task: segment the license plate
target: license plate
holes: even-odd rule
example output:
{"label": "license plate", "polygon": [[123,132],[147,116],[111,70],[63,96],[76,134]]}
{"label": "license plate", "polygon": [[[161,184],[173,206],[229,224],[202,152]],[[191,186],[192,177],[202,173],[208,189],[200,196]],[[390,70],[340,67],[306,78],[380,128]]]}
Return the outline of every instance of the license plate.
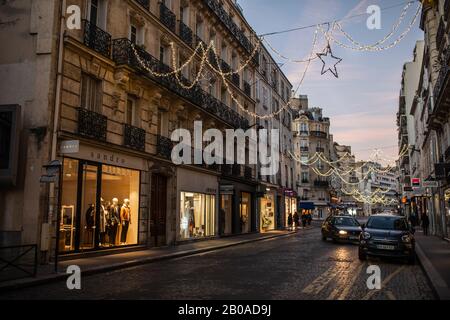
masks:
{"label": "license plate", "polygon": [[394,250],[395,248],[395,246],[389,245],[377,245],[378,250],[379,249],[386,250]]}
{"label": "license plate", "polygon": [[356,236],[351,236],[350,235],[349,240],[357,240],[360,238]]}

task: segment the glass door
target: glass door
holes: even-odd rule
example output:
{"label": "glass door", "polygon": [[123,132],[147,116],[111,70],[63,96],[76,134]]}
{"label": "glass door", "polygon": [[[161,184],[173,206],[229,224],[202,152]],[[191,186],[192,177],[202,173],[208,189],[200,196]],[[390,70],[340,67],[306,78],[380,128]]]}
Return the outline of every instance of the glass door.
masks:
{"label": "glass door", "polygon": [[81,188],[79,188],[79,206],[78,225],[80,226],[78,235],[79,237],[78,245],[80,250],[87,250],[96,248],[98,243],[98,227],[99,223],[98,219],[99,213],[99,205],[98,201],[99,189],[99,167],[100,166],[86,163],[80,163],[80,170]]}

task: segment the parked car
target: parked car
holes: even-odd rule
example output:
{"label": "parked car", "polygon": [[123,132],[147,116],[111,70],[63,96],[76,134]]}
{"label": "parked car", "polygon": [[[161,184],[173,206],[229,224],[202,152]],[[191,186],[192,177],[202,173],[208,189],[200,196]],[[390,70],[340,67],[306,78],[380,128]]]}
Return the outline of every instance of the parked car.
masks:
{"label": "parked car", "polygon": [[414,228],[410,226],[405,217],[389,214],[380,214],[369,217],[366,225],[362,225],[363,230],[360,236],[359,243],[359,260],[366,260],[367,256],[394,257],[406,259],[411,264],[415,264],[415,249]]}
{"label": "parked car", "polygon": [[358,241],[362,229],[358,221],[354,217],[350,216],[329,216],[324,222],[321,229],[322,235],[322,240],[326,241],[328,237],[335,241],[343,240],[350,241]]}

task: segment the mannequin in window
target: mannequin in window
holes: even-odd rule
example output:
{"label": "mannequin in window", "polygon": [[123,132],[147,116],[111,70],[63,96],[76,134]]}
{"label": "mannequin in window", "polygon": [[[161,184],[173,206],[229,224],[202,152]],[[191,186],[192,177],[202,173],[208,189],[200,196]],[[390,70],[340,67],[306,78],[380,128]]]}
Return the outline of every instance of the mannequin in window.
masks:
{"label": "mannequin in window", "polygon": [[118,229],[118,227],[120,223],[120,211],[119,201],[117,198],[113,198],[112,203],[109,208],[108,212],[107,231],[109,240],[109,244],[113,246],[116,244],[116,237]]}
{"label": "mannequin in window", "polygon": [[86,222],[85,228],[87,232],[86,233],[86,238],[85,240],[87,244],[92,243],[93,231],[94,226],[95,228],[95,205],[93,204],[89,204],[89,206],[85,214],[85,224]]}
{"label": "mannequin in window", "polygon": [[100,217],[100,226],[99,224],[100,230],[99,229],[100,235],[100,245],[104,244],[106,239],[106,231],[107,217],[108,213],[106,209],[104,200],[105,199],[101,198]]}
{"label": "mannequin in window", "polygon": [[121,238],[120,243],[122,244],[126,244],[127,238],[127,234],[129,226],[131,223],[131,215],[130,200],[128,199],[124,199],[124,202],[121,208],[120,212],[121,226],[122,226],[121,233]]}

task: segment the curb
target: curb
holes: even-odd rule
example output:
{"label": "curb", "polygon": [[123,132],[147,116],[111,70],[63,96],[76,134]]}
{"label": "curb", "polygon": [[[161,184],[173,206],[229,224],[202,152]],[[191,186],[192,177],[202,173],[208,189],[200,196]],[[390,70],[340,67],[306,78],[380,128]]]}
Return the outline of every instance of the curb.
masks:
{"label": "curb", "polygon": [[418,243],[416,241],[415,247],[417,256],[420,264],[431,285],[434,292],[437,297],[441,300],[450,300],[450,288],[448,288],[446,283],[434,267],[431,262],[427,257]]}
{"label": "curb", "polygon": [[[209,252],[255,242],[291,236],[298,232],[292,231],[287,233],[279,234],[253,239],[239,241],[232,243],[197,249],[187,250],[154,257],[151,257],[117,263],[109,265],[89,268],[81,272],[81,276],[88,276],[138,266],[166,260],[168,260],[190,256],[202,253]],[[28,278],[16,281],[17,282],[4,285],[0,285],[0,294],[8,291],[32,287],[44,284],[52,283],[64,280],[69,276],[65,273],[59,273],[57,274],[51,274],[38,279],[30,279]]]}

